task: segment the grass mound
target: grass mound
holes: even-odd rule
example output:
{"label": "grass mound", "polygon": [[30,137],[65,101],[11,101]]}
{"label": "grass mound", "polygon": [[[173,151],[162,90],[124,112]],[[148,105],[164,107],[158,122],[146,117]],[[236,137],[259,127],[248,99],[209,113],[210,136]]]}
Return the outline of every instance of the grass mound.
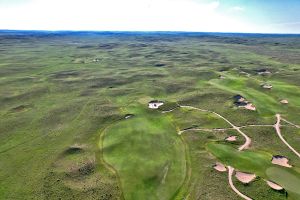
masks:
{"label": "grass mound", "polygon": [[43,198],[46,199],[90,199],[88,200],[97,199],[103,200],[114,199],[120,199],[121,194],[117,178],[99,162],[97,160],[94,154],[90,152],[88,148],[83,145],[73,145],[63,152],[61,156],[53,163],[51,168],[43,180]]}

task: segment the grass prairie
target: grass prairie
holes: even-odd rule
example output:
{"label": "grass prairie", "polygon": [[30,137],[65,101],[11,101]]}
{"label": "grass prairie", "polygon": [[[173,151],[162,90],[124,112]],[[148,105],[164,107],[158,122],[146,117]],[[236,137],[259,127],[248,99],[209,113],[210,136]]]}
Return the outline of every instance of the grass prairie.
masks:
{"label": "grass prairie", "polygon": [[[256,174],[260,176],[247,186],[234,179],[233,183],[241,192],[256,200],[269,199],[281,200],[288,199],[299,199],[300,160],[280,139],[272,126],[276,123],[275,114],[280,114],[285,121],[281,121],[282,135],[289,144],[299,151],[300,131],[296,125],[300,125],[300,35],[285,35],[155,32],[84,32],[0,31],[0,200],[34,199],[97,199],[101,200],[178,199],[237,200],[241,198],[228,186],[228,174],[215,171],[213,165],[217,162]],[[286,156],[293,167],[288,169],[272,165],[270,160],[274,154]],[[239,94],[255,105],[255,111],[235,106],[233,97]],[[245,142],[243,136],[224,118],[253,139],[249,150],[236,151]],[[284,187],[284,191],[274,191],[264,182],[267,178],[279,183]],[[156,110],[148,109],[148,102],[152,100],[161,100],[165,104]],[[229,135],[237,135],[237,141],[231,142],[223,141]],[[179,104],[211,111],[205,112],[194,109],[180,108]],[[264,89],[261,84],[272,84],[272,89]],[[183,129],[196,128],[179,134]],[[280,100],[288,100],[284,105]]]}

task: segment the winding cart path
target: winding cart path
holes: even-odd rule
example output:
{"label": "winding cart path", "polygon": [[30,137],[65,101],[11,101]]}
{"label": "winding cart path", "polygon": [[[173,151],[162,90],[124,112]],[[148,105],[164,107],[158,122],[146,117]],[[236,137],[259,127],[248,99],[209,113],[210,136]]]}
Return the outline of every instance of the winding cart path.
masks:
{"label": "winding cart path", "polygon": [[[290,145],[283,137],[281,134],[280,125],[281,127],[280,123],[282,119],[280,114],[276,114],[277,121],[275,125],[274,126],[275,129],[277,134],[284,144],[292,151],[300,158],[300,153],[298,152],[291,146]],[[300,126],[291,123],[286,120],[284,120],[284,121],[293,125],[297,127],[298,129],[299,127]]]}
{"label": "winding cart path", "polygon": [[232,130],[233,129],[240,133],[245,139],[245,143],[241,146],[239,147],[239,151],[241,151],[245,149],[248,149],[250,147],[251,143],[251,138],[248,137],[244,132],[240,130],[241,127],[236,126],[227,119],[218,113],[215,113],[217,112],[202,109],[191,106],[180,105],[181,108],[186,108],[198,110],[202,112],[207,112],[212,113],[223,119],[225,121],[231,126],[232,126]]}
{"label": "winding cart path", "polygon": [[241,197],[246,200],[252,200],[251,198],[247,196],[242,193],[235,187],[233,183],[232,178],[234,172],[234,168],[230,166],[228,166],[228,178],[229,184],[233,191]]}

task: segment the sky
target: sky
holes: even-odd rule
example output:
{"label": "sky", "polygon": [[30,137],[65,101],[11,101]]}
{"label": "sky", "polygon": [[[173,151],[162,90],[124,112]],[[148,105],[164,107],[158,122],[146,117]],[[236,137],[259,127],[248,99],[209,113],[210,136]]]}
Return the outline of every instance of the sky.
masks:
{"label": "sky", "polygon": [[88,30],[111,31],[179,31],[212,32],[283,33],[300,33],[300,0],[0,0],[0,29],[23,30]]}

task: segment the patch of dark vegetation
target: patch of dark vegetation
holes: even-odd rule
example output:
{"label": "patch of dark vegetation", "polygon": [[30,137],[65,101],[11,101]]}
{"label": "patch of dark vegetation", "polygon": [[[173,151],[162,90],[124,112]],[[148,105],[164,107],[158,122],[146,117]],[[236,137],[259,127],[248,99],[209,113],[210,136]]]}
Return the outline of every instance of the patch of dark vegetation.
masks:
{"label": "patch of dark vegetation", "polygon": [[130,53],[128,56],[128,58],[135,58],[143,56],[142,54],[138,53]]}
{"label": "patch of dark vegetation", "polygon": [[110,50],[116,48],[120,46],[120,44],[116,43],[108,43],[104,44],[99,44],[97,48],[99,49],[106,50]]}
{"label": "patch of dark vegetation", "polygon": [[26,92],[19,94],[16,95],[3,97],[4,98],[0,99],[3,103],[13,102],[23,100],[23,101],[35,98],[41,97],[43,95],[47,94],[49,91],[48,87],[45,87],[41,88],[36,88]]}
{"label": "patch of dark vegetation", "polygon": [[174,69],[174,74],[179,73],[183,75],[184,76],[194,77],[198,79],[199,80],[209,80],[218,78],[218,74],[214,73],[216,72],[208,71],[201,71],[189,69],[185,70],[178,70],[177,68],[176,72]]}
{"label": "patch of dark vegetation", "polygon": [[41,131],[46,131],[47,133],[50,129],[52,131],[56,129],[64,127],[64,125],[66,125],[76,118],[80,112],[85,102],[79,102],[81,101],[77,102],[73,102],[69,104],[68,103],[62,104],[59,105],[51,109],[49,108],[47,113],[44,113],[38,121],[42,126]]}
{"label": "patch of dark vegetation", "polygon": [[167,65],[163,63],[158,63],[154,65],[156,66],[154,67],[165,67]]}
{"label": "patch of dark vegetation", "polygon": [[76,48],[83,49],[88,49],[95,48],[95,46],[89,45],[81,45],[83,46],[79,46]]}
{"label": "patch of dark vegetation", "polygon": [[130,83],[129,81],[124,78],[118,77],[114,78],[99,78],[91,80],[88,81],[91,82],[92,82],[89,87],[93,89],[109,87],[116,86],[122,86],[122,85]]}
{"label": "patch of dark vegetation", "polygon": [[63,71],[57,72],[51,75],[53,78],[60,79],[71,77],[76,77],[80,75],[80,72],[78,71],[70,70],[68,71]]}
{"label": "patch of dark vegetation", "polygon": [[[72,200],[76,199],[95,200],[116,200],[121,199],[122,195],[120,188],[118,185],[118,181],[117,177],[111,174],[107,171],[103,171],[96,173],[90,173],[87,175],[79,175],[74,177],[67,173],[56,171],[58,170],[54,169],[48,172],[48,174],[44,177],[43,181],[42,194],[38,195],[43,197],[41,199],[50,200],[56,199],[63,200]],[[86,171],[92,170],[90,166],[83,170]]]}
{"label": "patch of dark vegetation", "polygon": [[156,48],[156,50],[151,53],[154,55],[168,55],[172,56],[173,55],[177,55],[178,52],[167,48],[159,47],[160,48]]}
{"label": "patch of dark vegetation", "polygon": [[227,64],[232,63],[226,58],[223,57],[219,59],[218,62],[222,64]]}
{"label": "patch of dark vegetation", "polygon": [[168,76],[166,74],[154,73],[150,73],[148,74],[132,75],[129,79],[133,81],[133,82],[138,81],[145,80],[143,79],[148,79],[163,78]]}
{"label": "patch of dark vegetation", "polygon": [[89,89],[87,89],[83,91],[80,93],[80,96],[85,97],[86,96],[90,96],[96,93],[94,92],[96,91]]}
{"label": "patch of dark vegetation", "polygon": [[165,103],[158,108],[158,109],[162,111],[169,111],[174,109],[179,108],[179,106],[177,102],[163,102]]}
{"label": "patch of dark vegetation", "polygon": [[221,67],[219,70],[219,72],[223,72],[228,71],[232,68],[229,67]]}
{"label": "patch of dark vegetation", "polygon": [[17,106],[11,109],[12,112],[21,112],[25,110],[31,106],[28,105],[21,105]]}
{"label": "patch of dark vegetation", "polygon": [[193,84],[193,83],[182,82],[180,83],[167,84],[163,87],[165,88],[165,92],[168,94],[172,94],[173,93],[185,91],[191,89],[191,88]]}
{"label": "patch of dark vegetation", "polygon": [[142,43],[138,43],[134,44],[129,44],[128,47],[135,48],[139,48],[148,47],[148,44]]}
{"label": "patch of dark vegetation", "polygon": [[232,98],[231,97],[228,93],[217,91],[219,92],[211,90],[211,92],[209,93],[201,94],[201,93],[188,96],[184,97],[177,102],[181,105],[185,105],[198,106],[200,103],[201,107],[204,107],[215,108],[217,104],[218,105],[223,106],[225,101]]}
{"label": "patch of dark vegetation", "polygon": [[95,160],[87,160],[89,161],[84,161],[84,163],[81,163],[79,166],[71,167],[69,174],[68,172],[67,175],[68,177],[77,178],[81,178],[85,176],[90,175],[94,173],[96,168]]}
{"label": "patch of dark vegetation", "polygon": [[71,55],[70,56],[70,57],[75,59],[78,58],[88,58],[95,57],[95,55],[91,53],[75,53]]}
{"label": "patch of dark vegetation", "polygon": [[200,126],[196,125],[192,125],[192,126],[182,129],[182,131],[184,131],[197,128]]}
{"label": "patch of dark vegetation", "polygon": [[[11,75],[24,74],[24,73],[36,70],[41,69],[45,66],[43,65],[33,64],[27,65],[29,64],[10,64],[2,66],[1,65],[0,77],[6,77]],[[17,59],[19,58],[14,58]]]}
{"label": "patch of dark vegetation", "polygon": [[64,151],[64,154],[67,155],[72,154],[76,154],[84,152],[84,151],[83,147],[82,147],[78,145],[75,145],[71,146]]}

